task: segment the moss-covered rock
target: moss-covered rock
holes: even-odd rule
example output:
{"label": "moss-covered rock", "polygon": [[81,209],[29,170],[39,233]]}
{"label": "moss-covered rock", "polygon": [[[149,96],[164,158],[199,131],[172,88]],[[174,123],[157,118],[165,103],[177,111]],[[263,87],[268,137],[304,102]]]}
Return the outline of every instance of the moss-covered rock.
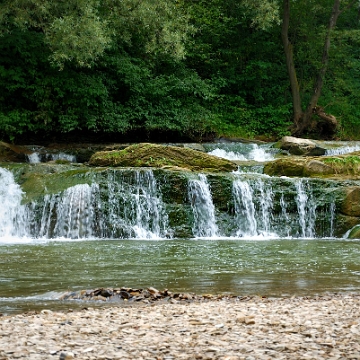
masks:
{"label": "moss-covered rock", "polygon": [[91,158],[89,164],[95,166],[139,167],[171,168],[176,167],[193,171],[205,171],[216,172],[223,171],[227,172],[237,170],[237,165],[229,160],[223,159],[194,150],[188,148],[184,148],[173,146],[168,146],[153,144],[143,143],[130,146],[123,150],[117,151],[107,151],[95,153]]}
{"label": "moss-covered rock", "polygon": [[345,188],[345,194],[344,199],[341,205],[341,212],[346,215],[360,217],[360,187],[354,186],[350,187]]}
{"label": "moss-covered rock", "polygon": [[13,172],[15,178],[17,182],[21,187],[24,192],[23,202],[26,203],[41,198],[47,194],[55,194],[65,190],[70,187],[80,184],[91,184],[92,180],[88,168],[81,166],[62,165],[53,163],[41,163],[37,164],[10,164],[4,167]]}
{"label": "moss-covered rock", "polygon": [[330,156],[325,156],[313,158],[291,158],[291,157],[280,159],[267,163],[264,168],[264,173],[273,176],[287,176],[310,177],[333,177],[360,178],[360,152],[355,152],[346,155]]}
{"label": "moss-covered rock", "polygon": [[350,231],[348,235],[348,238],[351,239],[360,239],[360,225],[357,225],[353,227]]}
{"label": "moss-covered rock", "polygon": [[304,176],[304,170],[306,163],[306,159],[290,158],[282,158],[265,164],[264,169],[264,173],[271,176],[295,176],[299,177]]}

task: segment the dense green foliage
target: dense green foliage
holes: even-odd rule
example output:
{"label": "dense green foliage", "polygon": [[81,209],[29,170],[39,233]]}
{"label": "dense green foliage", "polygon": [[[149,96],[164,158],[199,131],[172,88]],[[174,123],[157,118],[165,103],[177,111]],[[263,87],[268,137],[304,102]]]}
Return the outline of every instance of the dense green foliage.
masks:
{"label": "dense green foliage", "polygon": [[[169,133],[194,139],[200,139],[210,134],[219,135],[273,138],[288,134],[292,119],[292,101],[281,38],[281,1],[186,0],[169,2],[147,0],[142,2],[103,0],[57,2],[49,0],[11,0],[0,3],[0,134],[3,139],[16,140],[28,134],[39,133],[43,135],[84,131],[92,133],[142,133],[144,139],[155,133]],[[357,11],[351,8],[342,13],[332,36],[329,66],[319,105],[341,122],[338,137],[360,139],[360,35]],[[292,1],[289,36],[294,48],[294,56],[301,95],[305,104],[310,95],[320,66],[326,28],[331,12],[333,0],[303,1]]]}

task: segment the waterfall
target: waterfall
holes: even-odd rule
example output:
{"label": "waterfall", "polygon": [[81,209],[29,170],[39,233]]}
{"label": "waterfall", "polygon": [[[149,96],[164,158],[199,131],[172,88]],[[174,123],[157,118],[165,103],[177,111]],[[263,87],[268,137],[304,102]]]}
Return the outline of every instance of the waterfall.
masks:
{"label": "waterfall", "polygon": [[56,238],[61,238],[61,237],[74,239],[85,238],[91,238],[95,236],[96,223],[97,203],[95,200],[98,196],[99,188],[97,184],[87,185],[89,184],[80,184],[66,189],[63,193],[50,195],[45,195],[43,203],[39,207],[41,210],[41,220],[39,223],[39,227],[35,232],[35,237]]}
{"label": "waterfall", "polygon": [[102,236],[114,238],[122,237],[155,239],[171,236],[171,231],[168,227],[168,218],[158,185],[153,173],[150,169],[146,171],[135,171],[132,177],[128,180],[115,172],[110,172],[108,176],[107,187],[107,201],[102,205],[105,210],[103,214],[102,229]]}
{"label": "waterfall", "polygon": [[253,200],[253,192],[249,184],[246,181],[236,180],[233,183],[233,189],[235,208],[236,220],[238,228],[236,235],[241,237],[246,236],[253,236],[257,235],[257,222],[255,216],[255,208]]}
{"label": "waterfall", "polygon": [[334,202],[333,201],[330,205],[330,235],[328,236],[333,237],[334,235],[334,226],[335,216],[336,206]]}
{"label": "waterfall", "polygon": [[26,236],[26,228],[27,220],[25,208],[21,204],[22,197],[23,193],[19,185],[15,183],[13,174],[6,169],[0,168],[0,238],[3,238],[17,236],[19,237]]}
{"label": "waterfall", "polygon": [[336,209],[334,197],[329,196],[333,188],[321,188],[322,182],[306,179],[273,178],[258,174],[233,173],[227,177],[220,175],[207,176],[203,174],[193,175],[183,183],[187,188],[184,194],[186,199],[178,198],[174,201],[167,197],[164,202],[162,192],[166,193],[167,181],[166,174],[162,174],[157,180],[152,170],[107,170],[85,174],[81,179],[88,182],[76,185],[54,194],[46,194],[38,197],[25,205],[21,204],[23,194],[20,186],[15,183],[12,173],[0,167],[0,238],[13,237],[40,239],[62,238],[71,239],[88,239],[92,238],[117,239],[159,239],[172,238],[174,233],[182,237],[213,238],[225,237],[236,238],[275,238],[294,237],[298,238],[333,237],[336,230]]}
{"label": "waterfall", "polygon": [[42,162],[54,161],[58,160],[62,160],[74,163],[76,162],[76,156],[74,155],[69,154],[61,152],[57,153],[41,153],[34,151],[34,152],[28,155],[27,156],[27,161],[32,164],[36,164]]}
{"label": "waterfall", "polygon": [[360,144],[353,144],[355,145],[342,146],[335,148],[331,149],[327,149],[325,153],[326,156],[332,156],[345,154],[353,152],[358,151],[360,150]]}
{"label": "waterfall", "polygon": [[272,213],[273,195],[272,188],[266,185],[262,179],[260,179],[252,183],[246,180],[236,179],[233,183],[233,194],[235,207],[236,221],[237,227],[236,236],[242,237],[247,236],[252,237],[260,235],[263,236],[275,236],[271,232],[271,223]]}
{"label": "waterfall", "polygon": [[[321,229],[328,236],[333,236],[334,232],[335,210],[335,203],[325,204],[326,210],[319,214],[317,210],[317,202],[321,199],[316,199],[313,193],[312,188],[308,180],[298,179],[294,180],[288,179],[288,185],[289,191],[286,195],[282,192],[275,196],[275,190],[272,179],[263,177],[264,178],[245,177],[244,174],[237,174],[237,178],[233,181],[233,196],[236,228],[235,237],[255,237],[259,236],[272,237],[296,237],[311,238],[316,237],[316,224],[319,216],[322,215],[319,221]],[[275,202],[278,208],[275,213],[274,206]],[[295,191],[290,191],[292,187]]]}
{"label": "waterfall", "polygon": [[161,197],[156,180],[151,170],[145,171],[132,171],[130,176],[124,176],[121,172],[113,171],[108,172],[107,179],[101,183],[81,184],[70,187],[61,193],[45,195],[43,199],[29,204],[27,208],[31,236],[35,238],[66,238],[73,239],[96,238],[115,238],[156,239],[171,237],[171,231],[168,226],[168,219],[164,204]]}
{"label": "waterfall", "polygon": [[315,233],[314,229],[316,218],[316,203],[313,199],[311,189],[307,181],[300,179],[295,182],[295,186],[297,191],[296,201],[298,209],[299,222],[300,228],[300,237],[306,237],[311,238],[315,237]]}
{"label": "waterfall", "polygon": [[189,182],[188,191],[188,195],[194,217],[194,221],[192,230],[195,237],[204,237],[209,238],[218,236],[218,228],[216,224],[215,209],[213,202],[209,184],[205,175],[200,174],[198,179],[191,179]]}
{"label": "waterfall", "polygon": [[38,153],[36,152],[34,152],[28,155],[26,155],[27,159],[28,162],[32,164],[36,164],[41,162],[41,159]]}
{"label": "waterfall", "polygon": [[234,143],[220,143],[216,144],[204,144],[204,148],[212,155],[230,160],[237,161],[253,161],[262,162],[274,160],[274,156],[279,150],[275,148],[272,148],[272,144],[266,144],[260,145],[256,144]]}
{"label": "waterfall", "polygon": [[284,235],[285,237],[289,237],[291,232],[290,219],[290,217],[287,211],[288,205],[284,197],[284,193],[281,194],[280,203],[281,211],[281,215],[283,222],[284,226],[283,224]]}

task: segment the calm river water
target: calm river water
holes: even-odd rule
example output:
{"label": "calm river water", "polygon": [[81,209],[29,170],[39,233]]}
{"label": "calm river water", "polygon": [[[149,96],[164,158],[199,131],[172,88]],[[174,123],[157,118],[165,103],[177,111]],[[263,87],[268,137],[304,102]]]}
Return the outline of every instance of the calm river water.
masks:
{"label": "calm river water", "polygon": [[84,303],[73,301],[62,302],[58,300],[60,294],[69,290],[90,289],[98,287],[137,287],[142,288],[153,286],[160,290],[167,288],[172,291],[194,292],[199,294],[208,293],[228,293],[238,295],[257,295],[270,296],[322,294],[328,292],[358,292],[360,288],[360,241],[354,241],[334,239],[298,240],[238,240],[162,240],[158,241],[124,240],[50,241],[16,244],[0,243],[0,313],[10,313],[45,308],[60,309],[82,307]]}

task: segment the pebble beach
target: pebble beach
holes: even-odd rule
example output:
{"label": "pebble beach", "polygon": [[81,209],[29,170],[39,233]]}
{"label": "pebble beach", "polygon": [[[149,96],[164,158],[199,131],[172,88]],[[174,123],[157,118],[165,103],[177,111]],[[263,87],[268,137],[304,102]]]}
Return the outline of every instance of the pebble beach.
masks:
{"label": "pebble beach", "polygon": [[223,298],[200,301],[172,301],[135,305],[93,308],[84,303],[83,310],[57,312],[47,308],[40,311],[0,317],[0,360],[17,359],[59,359],[63,360],[74,359],[134,359],[161,360],[184,359],[217,359],[221,360],[260,359],[360,359],[360,294],[335,294],[317,297],[265,298],[260,297],[230,298]]}

